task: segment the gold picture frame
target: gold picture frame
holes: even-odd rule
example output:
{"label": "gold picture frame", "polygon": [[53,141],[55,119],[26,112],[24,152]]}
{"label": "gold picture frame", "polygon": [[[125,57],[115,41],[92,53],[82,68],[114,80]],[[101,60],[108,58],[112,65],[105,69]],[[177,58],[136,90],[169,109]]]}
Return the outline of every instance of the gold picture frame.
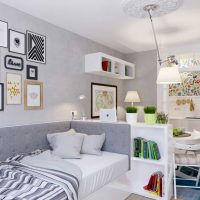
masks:
{"label": "gold picture frame", "polygon": [[24,82],[24,109],[27,110],[39,110],[43,109],[43,82],[36,81],[32,81],[26,80]]}

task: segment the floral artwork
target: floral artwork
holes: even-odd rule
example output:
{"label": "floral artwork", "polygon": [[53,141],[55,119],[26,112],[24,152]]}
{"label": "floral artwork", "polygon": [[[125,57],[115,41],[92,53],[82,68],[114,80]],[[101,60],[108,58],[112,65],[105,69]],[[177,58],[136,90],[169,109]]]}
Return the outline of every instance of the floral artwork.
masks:
{"label": "floral artwork", "polygon": [[169,96],[200,96],[200,71],[193,71],[191,72],[181,72],[182,83],[178,84],[170,84],[169,87]]}

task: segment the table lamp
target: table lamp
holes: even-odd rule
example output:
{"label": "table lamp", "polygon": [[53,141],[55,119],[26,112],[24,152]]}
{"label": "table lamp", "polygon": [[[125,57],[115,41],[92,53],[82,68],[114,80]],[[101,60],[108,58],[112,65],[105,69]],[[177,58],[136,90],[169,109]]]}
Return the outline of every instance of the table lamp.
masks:
{"label": "table lamp", "polygon": [[125,98],[124,102],[130,102],[133,107],[133,103],[137,103],[140,102],[140,98],[137,91],[128,91]]}

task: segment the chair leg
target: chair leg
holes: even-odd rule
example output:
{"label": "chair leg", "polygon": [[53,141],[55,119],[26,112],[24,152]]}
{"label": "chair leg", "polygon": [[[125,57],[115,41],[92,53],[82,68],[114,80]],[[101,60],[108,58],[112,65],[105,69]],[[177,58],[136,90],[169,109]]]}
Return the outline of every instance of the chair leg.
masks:
{"label": "chair leg", "polygon": [[200,166],[199,169],[197,177],[196,186],[197,187],[198,187],[200,176]]}
{"label": "chair leg", "polygon": [[173,180],[174,178],[174,199],[177,199],[177,194],[176,181],[176,168],[175,159],[175,155],[173,155],[173,165],[174,175]]}

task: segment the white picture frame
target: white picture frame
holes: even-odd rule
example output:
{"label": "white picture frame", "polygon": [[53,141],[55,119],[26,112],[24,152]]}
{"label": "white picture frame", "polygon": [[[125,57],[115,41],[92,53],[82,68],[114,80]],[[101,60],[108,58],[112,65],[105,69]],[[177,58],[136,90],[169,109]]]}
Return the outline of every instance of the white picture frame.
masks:
{"label": "white picture frame", "polygon": [[21,101],[22,99],[22,76],[19,74],[11,73],[7,73],[6,76],[6,93],[7,101],[7,105],[19,105],[23,102]]}
{"label": "white picture frame", "polygon": [[0,20],[0,47],[2,47],[7,48],[8,46],[8,23]]}

